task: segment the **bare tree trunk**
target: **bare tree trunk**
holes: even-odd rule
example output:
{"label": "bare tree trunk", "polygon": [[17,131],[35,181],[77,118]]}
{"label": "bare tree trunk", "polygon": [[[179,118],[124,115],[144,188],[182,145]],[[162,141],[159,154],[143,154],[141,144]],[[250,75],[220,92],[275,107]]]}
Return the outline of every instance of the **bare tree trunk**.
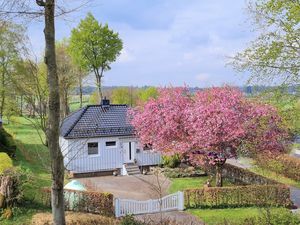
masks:
{"label": "bare tree trunk", "polygon": [[79,89],[80,103],[80,108],[82,108],[83,102],[83,97],[82,82],[82,76],[80,73],[79,78]]}
{"label": "bare tree trunk", "polygon": [[20,116],[23,116],[23,95],[21,95],[20,98]]}
{"label": "bare tree trunk", "polygon": [[218,187],[222,187],[223,185],[223,178],[222,180],[223,176],[222,178],[223,163],[222,165],[220,164],[216,164],[216,186]]}
{"label": "bare tree trunk", "polygon": [[5,72],[3,72],[2,75],[2,81],[1,86],[2,84],[1,97],[1,106],[0,111],[0,115],[3,119],[4,108],[5,102],[5,87],[6,89],[5,84]]}
{"label": "bare tree trunk", "polygon": [[44,1],[36,1],[40,6],[44,6],[45,10],[45,28],[44,30],[46,47],[45,48],[45,62],[47,66],[47,75],[49,91],[49,112],[48,127],[47,134],[48,146],[50,153],[51,160],[52,178],[52,185],[51,200],[53,219],[54,225],[65,225],[64,200],[63,190],[64,176],[64,172],[63,157],[59,145],[59,132],[60,110],[59,83],[58,79],[56,62],[55,43],[55,24],[54,22],[55,0],[48,0]]}

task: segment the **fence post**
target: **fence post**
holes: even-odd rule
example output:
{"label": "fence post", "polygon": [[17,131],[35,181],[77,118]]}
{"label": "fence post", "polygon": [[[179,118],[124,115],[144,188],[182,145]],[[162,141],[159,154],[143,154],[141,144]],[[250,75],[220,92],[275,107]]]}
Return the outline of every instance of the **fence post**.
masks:
{"label": "fence post", "polygon": [[178,194],[178,210],[179,210],[183,211],[184,209],[184,193],[179,191]]}
{"label": "fence post", "polygon": [[118,217],[116,218],[120,217],[120,200],[121,199],[117,198],[115,200],[115,217]]}

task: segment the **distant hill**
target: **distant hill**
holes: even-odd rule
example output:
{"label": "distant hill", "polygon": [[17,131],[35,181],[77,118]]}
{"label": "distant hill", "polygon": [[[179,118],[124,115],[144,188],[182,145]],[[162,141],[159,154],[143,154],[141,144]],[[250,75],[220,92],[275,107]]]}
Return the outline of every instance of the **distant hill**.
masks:
{"label": "distant hill", "polygon": [[[258,94],[265,91],[275,88],[274,86],[242,86],[238,88],[243,92],[248,95],[254,94]],[[96,91],[97,87],[93,86],[84,86],[83,89],[83,94],[86,95],[90,95],[94,92]],[[103,86],[102,88],[103,90],[108,92],[114,89],[122,87],[130,87],[128,86]],[[288,91],[291,95],[292,94],[296,93],[297,89],[297,87],[299,91],[299,86],[293,85],[295,86],[290,86],[288,87]],[[189,88],[192,93],[197,92],[195,91],[206,89],[204,88],[195,87],[191,87]],[[77,87],[70,93],[73,95],[79,95],[79,88]],[[134,88],[146,88],[150,86],[143,86],[141,87],[131,87]]]}

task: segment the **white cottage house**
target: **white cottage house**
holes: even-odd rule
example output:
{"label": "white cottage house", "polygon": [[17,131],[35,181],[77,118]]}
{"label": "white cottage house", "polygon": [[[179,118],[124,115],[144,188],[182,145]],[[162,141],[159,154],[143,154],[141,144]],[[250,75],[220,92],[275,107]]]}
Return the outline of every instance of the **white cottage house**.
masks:
{"label": "white cottage house", "polygon": [[140,173],[144,167],[148,167],[154,165],[158,165],[161,161],[161,156],[160,154],[142,146],[140,144],[137,138],[134,134],[133,128],[128,121],[127,117],[128,105],[110,104],[109,100],[104,99],[100,105],[88,105],[71,114],[62,121],[60,132],[60,144],[64,157],[64,162],[66,169],[75,175],[104,174],[112,174],[113,171],[117,171],[123,175],[130,175]]}

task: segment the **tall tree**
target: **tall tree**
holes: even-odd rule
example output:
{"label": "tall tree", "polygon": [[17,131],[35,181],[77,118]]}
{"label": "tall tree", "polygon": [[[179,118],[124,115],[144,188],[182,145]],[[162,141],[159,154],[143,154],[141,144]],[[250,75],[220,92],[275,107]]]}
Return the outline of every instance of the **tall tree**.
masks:
{"label": "tall tree", "polygon": [[288,84],[300,82],[300,30],[299,26],[300,18],[300,1],[284,0],[259,0],[249,2],[248,10],[255,25],[255,31],[259,34],[257,38],[251,42],[250,46],[235,56],[231,62],[235,69],[240,72],[249,71],[251,75],[250,81],[260,81],[269,83],[271,82]]}
{"label": "tall tree", "polygon": [[47,137],[51,160],[52,176],[52,181],[51,201],[53,217],[53,221],[55,225],[65,225],[64,198],[64,194],[63,190],[64,184],[64,169],[63,156],[59,146],[59,132],[60,110],[60,105],[59,82],[57,71],[56,59],[55,36],[55,0],[36,0],[37,4],[42,7],[44,7],[45,29],[44,28],[45,42],[45,63],[47,67],[47,73],[49,92],[49,111],[48,124]]}
{"label": "tall tree", "polygon": [[118,33],[113,32],[113,30],[109,29],[107,24],[103,25],[98,22],[91,13],[88,13],[87,17],[81,21],[77,28],[73,28],[70,40],[70,45],[69,49],[74,61],[84,69],[92,72],[95,74],[96,82],[98,89],[100,99],[102,99],[102,93],[101,84],[104,72],[111,69],[110,64],[115,61],[120,54],[123,47],[122,41],[119,37]]}
{"label": "tall tree", "polygon": [[20,53],[20,43],[23,43],[24,35],[24,30],[21,26],[14,24],[10,22],[3,22],[2,20],[0,28],[0,116],[3,116],[5,110],[6,100],[12,90],[10,84],[10,74],[13,73],[14,67],[15,62],[21,57],[19,51]]}
{"label": "tall tree", "polygon": [[235,156],[239,152],[245,149],[254,156],[258,152],[271,152],[275,154],[285,150],[284,146],[287,135],[286,130],[281,125],[280,118],[275,109],[267,105],[254,102],[243,97],[242,93],[238,89],[227,87],[222,88],[212,88],[197,92],[193,97],[186,88],[169,88],[159,90],[159,95],[157,99],[153,99],[131,111],[132,118],[131,122],[135,128],[138,135],[143,144],[151,144],[153,148],[164,153],[176,153],[183,154],[189,157],[191,162],[198,164],[208,163],[215,166],[216,170],[216,185],[222,186],[222,168],[227,158]]}
{"label": "tall tree", "polygon": [[117,104],[126,104],[130,106],[134,106],[136,105],[137,97],[137,90],[131,87],[119,87],[121,88],[116,88],[112,90],[111,97],[112,103]]}
{"label": "tall tree", "polygon": [[65,118],[69,113],[70,112],[69,105],[69,95],[72,87],[74,87],[77,83],[77,79],[81,79],[81,74],[79,74],[78,67],[74,65],[68,52],[67,53],[68,44],[65,39],[62,41],[57,43],[56,49],[57,59],[57,70],[59,79],[60,95],[60,105],[61,105],[60,109],[60,113],[61,119]]}

